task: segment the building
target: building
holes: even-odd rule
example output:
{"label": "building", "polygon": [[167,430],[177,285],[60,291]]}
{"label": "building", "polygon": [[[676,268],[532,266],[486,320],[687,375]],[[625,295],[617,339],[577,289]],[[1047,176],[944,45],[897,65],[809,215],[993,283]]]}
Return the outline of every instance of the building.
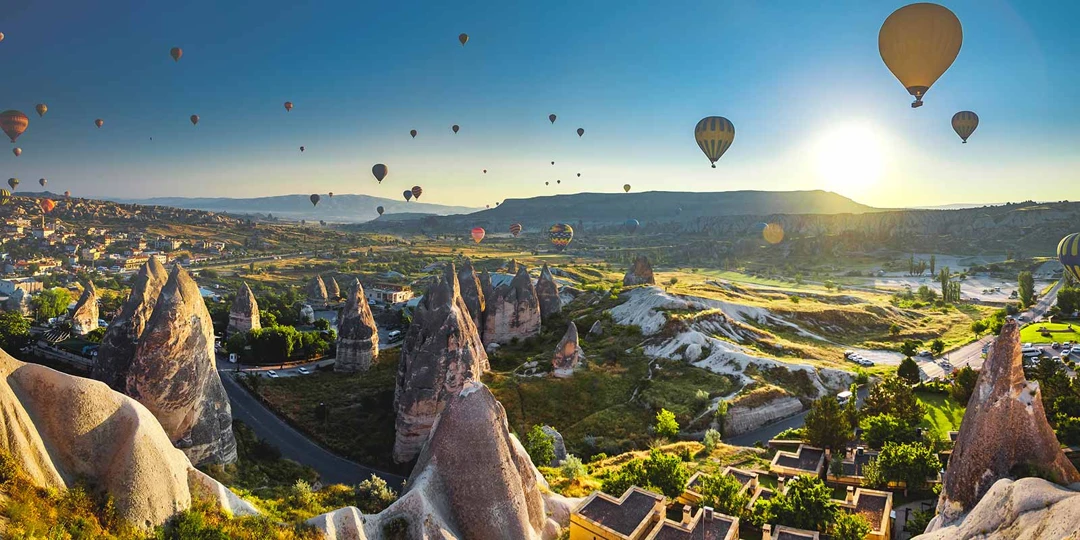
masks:
{"label": "building", "polygon": [[22,290],[29,295],[43,291],[43,284],[40,282],[28,277],[20,277],[18,278],[0,279],[0,295],[11,296],[18,290]]}
{"label": "building", "polygon": [[172,238],[161,238],[154,241],[153,246],[157,249],[168,251],[176,250],[180,248],[182,244],[180,240]]}
{"label": "building", "polygon": [[877,459],[878,451],[868,450],[861,446],[847,452],[841,461],[842,473],[839,477],[830,472],[828,477],[829,481],[847,485],[858,486],[862,485],[865,469],[872,462]]}
{"label": "building", "polygon": [[696,513],[692,513],[690,505],[684,505],[682,509],[682,519],[678,522],[668,519],[661,520],[644,539],[653,540],[737,540],[739,532],[739,518],[716,512],[710,507],[699,508]]}
{"label": "building", "polygon": [[762,540],[820,540],[820,533],[816,531],[811,531],[784,526],[772,526],[767,524],[762,527]]}
{"label": "building", "polygon": [[628,489],[618,500],[598,490],[586,498],[570,516],[570,540],[643,540],[665,517],[664,496],[633,486]]}
{"label": "building", "polygon": [[375,284],[371,287],[365,287],[365,295],[369,303],[374,303],[395,304],[408,301],[414,297],[412,290],[406,286],[380,283]]}
{"label": "building", "polygon": [[124,259],[122,267],[124,271],[136,271],[144,265],[150,257],[146,255],[134,255]]}
{"label": "building", "polygon": [[846,500],[838,503],[840,508],[851,513],[859,515],[866,519],[872,528],[865,538],[867,540],[887,540],[891,538],[891,531],[893,504],[893,496],[891,492],[852,487],[848,485]]}
{"label": "building", "polygon": [[[772,491],[760,485],[757,473],[728,466],[720,474],[731,476],[741,483],[740,495],[746,495],[752,500],[751,504],[756,501],[762,491]],[[702,500],[702,496],[696,489],[702,478],[709,476],[701,472],[696,472],[688,481],[683,493],[677,498],[676,502],[693,506],[697,506]]]}
{"label": "building", "polygon": [[797,475],[820,476],[824,469],[825,453],[823,449],[812,447],[801,443],[795,452],[777,451],[770,465],[770,470],[778,475],[793,476]]}

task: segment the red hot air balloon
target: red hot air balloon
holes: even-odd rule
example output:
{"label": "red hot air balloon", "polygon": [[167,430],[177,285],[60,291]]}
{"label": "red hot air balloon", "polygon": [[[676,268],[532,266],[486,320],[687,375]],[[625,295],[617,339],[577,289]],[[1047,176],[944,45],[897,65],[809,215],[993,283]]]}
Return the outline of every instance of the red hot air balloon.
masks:
{"label": "red hot air balloon", "polygon": [[4,35],[1,31],[0,33],[0,41],[1,43],[4,39]]}
{"label": "red hot air balloon", "polygon": [[511,236],[518,237],[522,230],[522,227],[520,223],[515,223],[510,226],[509,231],[513,235]]}
{"label": "red hot air balloon", "polygon": [[284,104],[284,106],[287,112],[291,111],[291,110],[293,107],[293,103],[290,101],[286,101]]}
{"label": "red hot air balloon", "polygon": [[16,110],[6,110],[0,114],[0,126],[10,139],[12,143],[15,143],[17,138],[27,129],[29,118],[23,113]]}
{"label": "red hot air balloon", "polygon": [[182,57],[183,53],[182,49],[178,47],[173,47],[170,51],[170,55],[176,63]]}
{"label": "red hot air balloon", "polygon": [[56,207],[56,203],[50,199],[44,199],[39,202],[40,209],[41,208],[45,214],[46,213],[50,212]]}
{"label": "red hot air balloon", "polygon": [[101,118],[97,119],[94,122],[97,127],[100,128],[102,127],[104,122],[103,119],[99,119]]}
{"label": "red hot air balloon", "polygon": [[456,124],[452,126],[452,130],[455,134],[458,133],[459,129],[460,129],[458,125]]}
{"label": "red hot air balloon", "polygon": [[422,188],[419,186],[414,186],[411,190],[411,192],[414,198],[418,199],[421,195],[423,192]]}
{"label": "red hot air balloon", "polygon": [[190,115],[190,120],[193,125],[197,125],[199,121],[199,116],[197,115]]}
{"label": "red hot air balloon", "polygon": [[385,165],[380,163],[376,164],[372,167],[372,173],[379,183],[381,183],[388,173],[388,167]]}
{"label": "red hot air balloon", "polygon": [[474,227],[471,231],[471,236],[476,244],[480,243],[485,236],[486,232],[483,228],[479,227]]}
{"label": "red hot air balloon", "polygon": [[417,130],[413,129],[409,131],[411,132],[410,133],[411,137],[414,138],[417,136]]}

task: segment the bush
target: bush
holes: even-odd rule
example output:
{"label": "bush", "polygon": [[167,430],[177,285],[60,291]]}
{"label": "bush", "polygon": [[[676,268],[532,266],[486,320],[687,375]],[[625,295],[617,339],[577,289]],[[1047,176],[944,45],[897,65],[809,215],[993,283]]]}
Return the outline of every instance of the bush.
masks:
{"label": "bush", "polygon": [[656,414],[656,420],[655,431],[658,436],[669,438],[674,438],[678,435],[679,429],[679,425],[676,420],[674,413],[663,408]]}
{"label": "bush", "polygon": [[902,443],[913,442],[917,439],[915,429],[909,424],[890,414],[877,414],[863,419],[861,423],[863,430],[863,440],[872,448],[881,448],[886,442]]}
{"label": "bush", "polygon": [[392,489],[388,485],[382,478],[372,474],[370,478],[362,482],[356,486],[355,491],[356,505],[363,513],[372,514],[380,512],[389,506],[398,499],[398,494]]}
{"label": "bush", "polygon": [[897,376],[910,384],[917,384],[920,380],[920,371],[916,362],[909,356],[903,359],[899,365],[896,372]]}
{"label": "bush", "polygon": [[711,454],[716,447],[721,443],[721,435],[716,429],[708,429],[705,434],[702,442],[706,454]]}
{"label": "bush", "polygon": [[838,512],[832,530],[831,538],[834,540],[863,540],[871,531],[871,525],[863,516],[846,512]]}
{"label": "bush", "polygon": [[740,516],[743,510],[749,501],[749,497],[744,493],[740,493],[742,485],[737,479],[729,475],[700,475],[696,491],[703,497],[698,507],[710,506],[719,512],[733,516]]}
{"label": "bush", "polygon": [[950,386],[949,391],[952,398],[962,405],[966,406],[974,392],[978,377],[978,372],[974,370],[969,366],[964,366],[955,372],[953,376],[953,381]]}
{"label": "bush", "polygon": [[554,437],[545,433],[540,425],[534,425],[527,434],[523,445],[534,465],[538,467],[547,466],[555,459],[554,444]]}
{"label": "bush", "polygon": [[682,493],[690,474],[679,457],[674,455],[664,453],[657,449],[652,449],[647,460],[633,459],[611,474],[603,482],[602,487],[603,491],[611,495],[620,496],[631,486],[636,486],[656,491],[674,499]]}
{"label": "bush", "polygon": [[570,479],[574,479],[582,477],[586,475],[586,470],[580,459],[570,453],[560,466],[560,471],[563,477]]}

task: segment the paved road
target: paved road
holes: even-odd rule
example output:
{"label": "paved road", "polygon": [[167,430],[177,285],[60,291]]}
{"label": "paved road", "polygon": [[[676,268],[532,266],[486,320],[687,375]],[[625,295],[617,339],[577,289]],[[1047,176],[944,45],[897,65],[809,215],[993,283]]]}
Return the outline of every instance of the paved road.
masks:
{"label": "paved road", "polygon": [[390,486],[400,489],[406,478],[363,466],[336,455],[315,443],[283,421],[253,397],[228,374],[223,373],[221,378],[231,403],[233,417],[244,422],[261,438],[265,439],[279,449],[284,457],[312,467],[319,473],[323,483],[357,484],[374,474],[384,479]]}
{"label": "paved road", "polygon": [[[771,424],[762,427],[754,431],[723,439],[726,444],[737,446],[752,446],[759,441],[764,443],[774,438],[778,434],[788,429],[803,427],[807,410],[783,419]],[[861,404],[868,394],[868,387],[865,386],[859,389],[857,396],[858,403]]]}

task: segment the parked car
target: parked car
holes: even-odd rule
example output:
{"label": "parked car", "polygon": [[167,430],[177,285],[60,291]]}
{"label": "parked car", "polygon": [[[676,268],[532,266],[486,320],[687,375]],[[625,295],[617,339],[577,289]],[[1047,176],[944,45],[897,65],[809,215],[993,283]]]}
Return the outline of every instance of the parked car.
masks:
{"label": "parked car", "polygon": [[1073,353],[1073,349],[1069,347],[1063,347],[1061,351],[1061,355],[1063,358],[1068,356]]}
{"label": "parked car", "polygon": [[919,351],[917,355],[921,357],[927,358],[932,357],[932,353],[928,350],[921,350],[923,351]]}
{"label": "parked car", "polygon": [[278,374],[273,370],[268,370],[266,373],[268,377],[273,378],[277,378],[278,376]]}
{"label": "parked car", "polygon": [[853,350],[848,350],[844,352],[844,355],[845,359],[849,359],[856,354]]}
{"label": "parked car", "polygon": [[301,374],[308,374],[311,372],[305,367],[300,367],[296,370]]}
{"label": "parked car", "polygon": [[864,358],[863,357],[859,363],[859,364],[865,367],[870,367],[875,365],[874,362],[868,359]]}
{"label": "parked car", "polygon": [[841,404],[846,404],[853,396],[852,392],[848,391],[844,391],[837,394],[837,401]]}
{"label": "parked car", "polygon": [[1052,348],[1056,350],[1061,348],[1061,344],[1057,342],[1053,342],[1051,346]]}

